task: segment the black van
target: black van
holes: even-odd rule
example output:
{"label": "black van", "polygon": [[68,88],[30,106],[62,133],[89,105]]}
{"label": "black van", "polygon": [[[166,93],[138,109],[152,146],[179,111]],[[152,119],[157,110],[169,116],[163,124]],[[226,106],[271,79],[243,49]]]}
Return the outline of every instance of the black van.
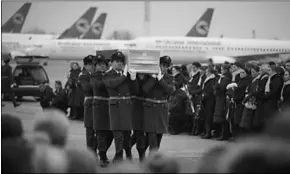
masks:
{"label": "black van", "polygon": [[18,99],[20,99],[25,96],[30,96],[38,98],[42,96],[43,94],[40,90],[40,85],[45,83],[49,83],[49,78],[45,70],[41,64],[40,64],[42,60],[48,59],[48,57],[34,56],[16,56],[15,59],[17,64],[13,71],[13,76],[15,84],[16,82],[16,87],[13,88],[13,90]]}

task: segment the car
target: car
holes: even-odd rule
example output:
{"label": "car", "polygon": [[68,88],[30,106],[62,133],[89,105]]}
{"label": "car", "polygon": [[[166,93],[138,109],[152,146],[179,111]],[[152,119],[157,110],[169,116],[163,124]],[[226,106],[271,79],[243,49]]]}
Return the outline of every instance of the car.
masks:
{"label": "car", "polygon": [[26,96],[30,96],[34,97],[38,100],[44,93],[40,89],[40,85],[42,84],[49,83],[49,78],[44,68],[41,64],[42,61],[48,59],[48,57],[34,56],[16,56],[15,58],[16,62],[16,66],[13,70],[12,74],[16,85],[13,89],[14,92],[18,99],[22,99],[22,97]]}

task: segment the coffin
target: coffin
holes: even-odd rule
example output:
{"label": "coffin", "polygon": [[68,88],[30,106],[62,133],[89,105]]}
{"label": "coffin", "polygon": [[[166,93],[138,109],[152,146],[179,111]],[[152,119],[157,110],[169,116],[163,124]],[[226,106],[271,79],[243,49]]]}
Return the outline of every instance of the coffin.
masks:
{"label": "coffin", "polygon": [[134,49],[130,49],[129,50],[125,50],[121,51],[124,52],[126,56],[126,63],[127,65],[129,70],[134,70],[138,73],[150,73],[154,74],[159,72],[159,60],[161,56],[161,51],[159,50],[148,50]]}

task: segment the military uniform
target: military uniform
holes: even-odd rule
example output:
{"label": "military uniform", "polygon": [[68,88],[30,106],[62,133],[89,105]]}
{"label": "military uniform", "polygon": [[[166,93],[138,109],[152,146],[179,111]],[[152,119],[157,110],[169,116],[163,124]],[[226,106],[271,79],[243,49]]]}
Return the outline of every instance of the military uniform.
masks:
{"label": "military uniform", "polygon": [[[91,73],[87,71],[84,71],[79,75],[78,82],[81,87],[81,88],[83,91],[85,96],[84,103],[84,125],[86,129],[86,143],[88,148],[95,152],[97,147],[97,141],[94,129],[93,128],[93,90],[92,86],[90,82]],[[92,64],[93,62],[93,58],[92,56],[88,56],[83,59],[84,66],[85,65]]]}
{"label": "military uniform", "polygon": [[[108,159],[106,154],[111,144],[113,139],[113,135],[110,129],[109,104],[108,106],[109,96],[109,95],[103,80],[105,72],[102,72],[97,69],[97,71],[91,74],[91,85],[92,83],[94,97],[93,102],[93,125],[94,129],[96,132],[98,145],[97,146],[98,149],[101,162],[101,166],[106,166],[108,163]],[[105,59],[106,58],[102,55],[97,55],[96,58],[95,62],[96,64],[104,62],[108,67],[108,64]]]}
{"label": "military uniform", "polygon": [[133,146],[133,144],[132,142],[136,143],[136,145],[139,156],[140,161],[142,161],[144,159],[145,155],[146,142],[144,128],[144,105],[143,107],[144,101],[144,91],[142,90],[142,86],[146,81],[146,75],[143,75],[143,78],[140,78],[140,76],[137,77],[138,85],[138,89],[134,95],[133,99],[132,97],[133,109],[132,125],[133,131],[133,135],[131,138],[131,146]]}
{"label": "military uniform", "polygon": [[2,66],[1,74],[2,88],[2,94],[8,93],[10,96],[12,100],[14,107],[20,106],[17,104],[15,99],[15,95],[13,91],[11,86],[14,82],[12,72],[12,67],[9,65],[10,59],[5,59],[4,61],[5,65]]}
{"label": "military uniform", "polygon": [[[126,151],[126,155],[128,156],[132,155],[130,154],[130,137],[132,126],[131,122],[132,118],[132,111],[131,90],[134,89],[138,90],[136,86],[138,81],[134,80],[132,81],[128,72],[126,77],[123,72],[119,72],[113,68],[105,74],[105,78],[104,82],[108,90],[110,98],[109,99],[110,124],[110,128],[113,132],[116,152],[115,155],[114,160],[123,160],[123,149],[127,150]],[[125,61],[125,56],[120,52],[116,52],[111,56],[111,60],[114,66],[114,61]]]}
{"label": "military uniform", "polygon": [[[148,133],[149,141],[149,150],[151,151],[159,148],[163,133],[168,132],[168,125],[169,121],[168,114],[168,100],[169,96],[174,90],[173,80],[172,76],[163,73],[163,77],[159,80],[149,75],[147,81],[143,84],[142,88],[145,92],[144,111],[144,132]],[[169,64],[170,66],[171,60],[169,56],[165,56],[160,58],[160,64],[166,64],[168,68]]]}

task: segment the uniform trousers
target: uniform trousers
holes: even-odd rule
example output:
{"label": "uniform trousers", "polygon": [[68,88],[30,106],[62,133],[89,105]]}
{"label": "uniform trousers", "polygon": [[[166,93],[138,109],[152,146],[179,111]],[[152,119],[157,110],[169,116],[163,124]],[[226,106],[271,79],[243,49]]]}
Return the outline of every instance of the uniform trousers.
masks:
{"label": "uniform trousers", "polygon": [[93,151],[94,152],[96,152],[97,148],[97,138],[95,133],[95,129],[94,131],[93,127],[86,127],[86,143],[87,147]]}
{"label": "uniform trousers", "polygon": [[130,144],[131,146],[130,139],[131,131],[115,130],[113,132],[115,147],[115,154],[114,161],[119,160],[123,160],[123,149],[130,149]]}
{"label": "uniform trousers", "polygon": [[158,150],[160,147],[161,142],[163,135],[162,133],[158,133],[148,132],[149,144],[149,151],[152,152],[154,150]]}
{"label": "uniform trousers", "polygon": [[110,147],[113,140],[113,133],[111,131],[107,130],[98,130],[96,131],[97,141],[97,148],[99,152],[100,159],[102,160],[106,160],[107,157],[106,156],[107,151]]}

